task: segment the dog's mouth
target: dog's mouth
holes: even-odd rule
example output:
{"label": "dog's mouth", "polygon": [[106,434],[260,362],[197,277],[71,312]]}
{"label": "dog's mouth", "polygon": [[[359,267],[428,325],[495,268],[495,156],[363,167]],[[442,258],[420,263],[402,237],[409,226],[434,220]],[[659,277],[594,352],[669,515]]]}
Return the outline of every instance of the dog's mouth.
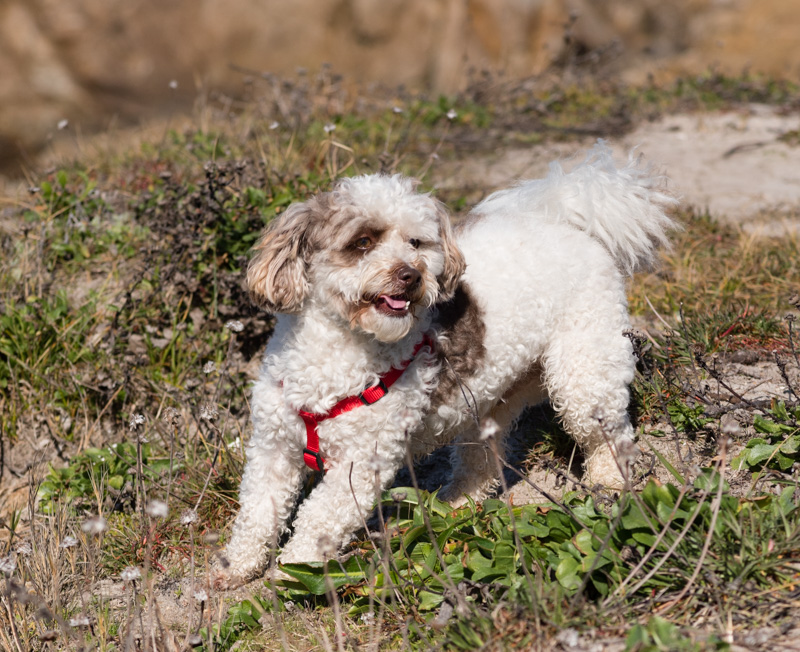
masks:
{"label": "dog's mouth", "polygon": [[372,304],[378,312],[395,317],[402,317],[408,314],[411,305],[411,301],[405,294],[393,295],[382,294],[372,301]]}

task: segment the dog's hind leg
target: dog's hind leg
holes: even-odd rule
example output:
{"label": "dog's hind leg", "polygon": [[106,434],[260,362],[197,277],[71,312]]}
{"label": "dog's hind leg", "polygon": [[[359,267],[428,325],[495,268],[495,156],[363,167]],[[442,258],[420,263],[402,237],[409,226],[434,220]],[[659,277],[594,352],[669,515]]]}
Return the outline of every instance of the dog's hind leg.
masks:
{"label": "dog's hind leg", "polygon": [[455,507],[464,504],[467,496],[479,501],[495,493],[499,484],[499,474],[502,466],[495,457],[495,450],[498,455],[505,455],[505,440],[525,407],[539,403],[546,399],[546,393],[541,383],[540,370],[537,366],[526,374],[506,392],[503,398],[489,412],[482,420],[480,429],[476,424],[460,435],[454,443],[451,454],[452,476],[449,484],[440,491],[440,497]]}
{"label": "dog's hind leg", "polygon": [[545,356],[545,377],[552,405],[559,415],[565,428],[581,447],[586,457],[586,481],[616,489],[624,488],[630,463],[638,453],[634,441],[634,434],[627,410],[630,398],[629,386],[634,376],[635,361],[630,341],[623,334],[624,324],[615,320],[603,319],[596,316],[589,324],[574,323],[571,328],[561,330],[550,344]]}

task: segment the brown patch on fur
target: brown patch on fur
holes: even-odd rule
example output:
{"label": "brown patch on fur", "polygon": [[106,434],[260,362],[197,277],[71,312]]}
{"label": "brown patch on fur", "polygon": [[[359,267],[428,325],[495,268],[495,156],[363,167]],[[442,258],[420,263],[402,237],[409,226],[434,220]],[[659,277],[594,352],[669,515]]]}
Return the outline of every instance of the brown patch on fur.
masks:
{"label": "brown patch on fur", "polygon": [[449,213],[442,203],[437,203],[437,216],[439,220],[441,238],[444,257],[444,269],[438,279],[441,290],[440,295],[443,301],[453,298],[459,286],[460,279],[466,268],[466,262],[462,253],[456,243],[450,221]]}
{"label": "brown patch on fur", "polygon": [[431,407],[434,411],[440,405],[462,399],[459,382],[468,387],[468,380],[476,371],[486,355],[484,343],[485,327],[482,310],[472,296],[466,283],[462,281],[456,288],[452,299],[436,306],[438,313],[434,325],[439,327],[439,332],[443,337],[438,341],[437,354],[442,365],[439,384],[431,396]]}
{"label": "brown patch on fur", "polygon": [[306,272],[308,249],[308,235],[317,218],[314,199],[304,203],[294,204],[276,218],[267,226],[258,242],[253,249],[253,254],[248,267],[246,283],[254,303],[272,312],[294,313],[301,310],[308,287]]}

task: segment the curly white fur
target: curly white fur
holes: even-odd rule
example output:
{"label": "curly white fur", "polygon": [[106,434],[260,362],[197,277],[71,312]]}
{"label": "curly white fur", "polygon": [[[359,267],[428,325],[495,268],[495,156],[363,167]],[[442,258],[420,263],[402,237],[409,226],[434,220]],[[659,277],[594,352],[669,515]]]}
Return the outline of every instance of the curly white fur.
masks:
{"label": "curly white fur", "polygon": [[[373,175],[341,180],[332,191],[292,207],[265,230],[247,277],[254,299],[268,309],[280,313],[252,398],[253,429],[240,491],[241,507],[225,554],[230,566],[218,573],[217,587],[233,586],[260,572],[284,531],[308,471],[302,459],[307,433],[297,410],[324,413],[344,397],[355,395],[409,358],[424,333],[432,333],[437,351],[423,350],[382,400],[320,423],[318,430],[327,470],[322,481],[297,510],[293,532],[277,561],[317,561],[335,554],[360,526],[380,489],[387,487],[409,453],[416,457],[456,440],[465,445],[454,447],[452,479],[440,494],[454,503],[485,495],[496,480],[496,467],[482,444],[476,419],[497,421],[500,441],[525,406],[550,399],[566,428],[585,452],[587,480],[617,487],[624,485],[626,463],[635,447],[627,409],[635,362],[630,341],[622,334],[628,327],[624,275],[652,262],[657,247],[666,243],[666,230],[674,226],[663,210],[674,201],[659,189],[665,181],[633,158],[622,168],[615,167],[609,150],[600,142],[571,173],[554,164],[548,177],[496,193],[477,206],[454,234],[444,208],[405,177]],[[458,383],[447,383],[454,369],[474,400],[476,415],[465,403]]]}

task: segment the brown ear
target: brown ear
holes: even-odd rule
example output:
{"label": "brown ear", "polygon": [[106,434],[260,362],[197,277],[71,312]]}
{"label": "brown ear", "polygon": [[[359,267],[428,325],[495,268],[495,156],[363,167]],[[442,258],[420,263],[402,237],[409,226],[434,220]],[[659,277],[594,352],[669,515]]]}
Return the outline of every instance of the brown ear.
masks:
{"label": "brown ear", "polygon": [[288,209],[269,224],[253,249],[254,254],[249,264],[247,274],[247,284],[252,300],[260,306],[271,312],[293,313],[301,310],[308,288],[308,282],[306,273],[307,233],[311,220],[312,211],[307,203],[292,204]]}
{"label": "brown ear", "polygon": [[453,297],[460,280],[466,268],[466,263],[463,255],[456,243],[450,221],[449,213],[443,205],[439,204],[437,208],[437,215],[439,219],[444,259],[444,270],[437,278],[440,289],[438,301],[447,301]]}

